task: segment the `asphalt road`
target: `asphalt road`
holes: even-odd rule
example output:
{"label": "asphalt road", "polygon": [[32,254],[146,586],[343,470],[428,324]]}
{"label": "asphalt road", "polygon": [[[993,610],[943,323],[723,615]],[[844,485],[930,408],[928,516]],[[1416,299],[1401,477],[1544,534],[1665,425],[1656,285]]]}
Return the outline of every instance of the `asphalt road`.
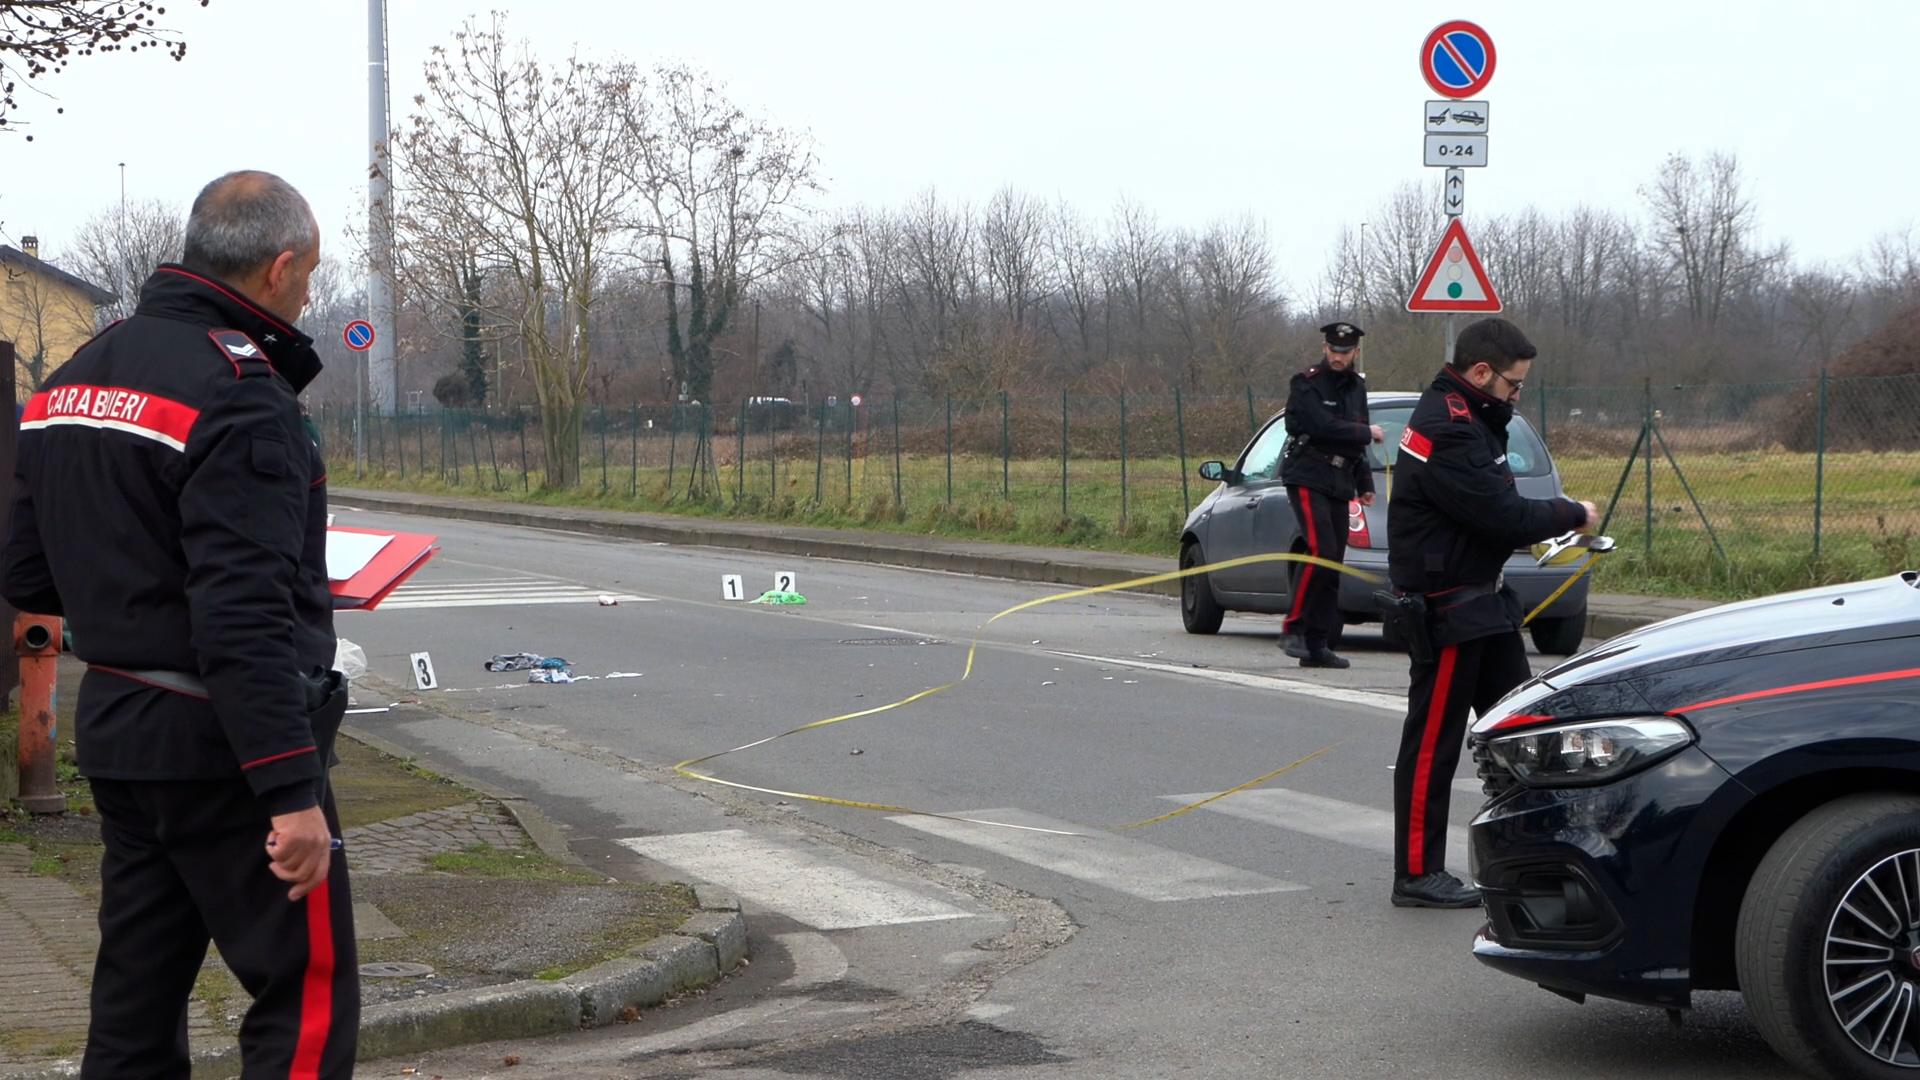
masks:
{"label": "asphalt road", "polygon": [[[523,793],[568,827],[574,848],[611,875],[711,880],[743,896],[755,935],[753,967],[700,1000],[615,1028],[526,1046],[486,1046],[421,1058],[421,1075],[487,1075],[515,1053],[514,1076],[945,1077],[1724,1077],[1786,1077],[1732,995],[1702,995],[1681,1027],[1660,1013],[1597,1001],[1580,1007],[1481,967],[1468,952],[1478,913],[1390,909],[1391,770],[1407,673],[1368,630],[1349,635],[1349,672],[1304,672],[1274,649],[1277,620],[1232,616],[1216,638],[1184,635],[1172,600],[1107,594],[1049,604],[984,625],[995,613],[1046,594],[1035,586],[938,574],[362,513],[336,506],[341,524],[438,533],[444,553],[378,613],[342,615],[339,632],[367,649],[374,679],[359,692],[364,706],[409,683],[410,653],[430,652],[441,690],[397,692],[394,711],[349,719],[445,765]],[[906,707],[793,735],[701,766],[738,784],[930,811],[994,824],[853,809],[675,778],[668,767],[821,719],[884,705],[960,678],[975,633],[982,643],[966,682]],[[591,681],[545,686],[480,669],[489,655],[519,651],[562,656]],[[1267,785],[1155,825],[1126,827],[1325,749]],[[724,601],[722,575],[741,574],[748,598],[772,587],[776,572],[794,572],[804,608]],[[1452,821],[1465,826],[1479,800],[1470,782],[1458,785]]]}

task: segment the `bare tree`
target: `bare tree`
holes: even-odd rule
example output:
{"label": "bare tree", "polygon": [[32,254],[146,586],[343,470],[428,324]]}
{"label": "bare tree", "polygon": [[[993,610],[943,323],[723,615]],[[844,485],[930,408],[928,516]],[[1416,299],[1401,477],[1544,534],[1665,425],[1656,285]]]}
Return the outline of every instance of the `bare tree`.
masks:
{"label": "bare tree", "polygon": [[1150,346],[1148,332],[1149,320],[1160,296],[1170,254],[1168,238],[1153,211],[1124,197],[1114,211],[1106,255],[1108,273],[1132,331],[1130,344],[1131,358],[1136,361],[1147,359]]}
{"label": "bare tree", "polygon": [[[1064,201],[1054,208],[1048,223],[1046,246],[1054,277],[1058,284],[1058,303],[1048,307],[1056,338],[1076,355],[1076,362],[1067,368],[1075,374],[1085,374],[1094,367],[1093,337],[1097,320],[1111,311],[1106,294],[1106,279],[1101,271],[1099,246],[1081,215]],[[1059,320],[1051,317],[1057,309],[1071,331],[1062,332]],[[1102,337],[1110,341],[1110,332]]]}
{"label": "bare tree", "polygon": [[166,14],[166,8],[155,0],[0,0],[0,131],[17,129],[18,79],[30,82],[63,73],[74,59],[115,52],[132,53],[151,48],[162,49],[177,62],[185,57],[186,43],[175,31],[159,26],[158,19]]}
{"label": "bare tree", "polygon": [[662,66],[646,77],[631,75],[616,102],[631,153],[617,161],[645,201],[643,232],[667,309],[667,342],[676,377],[694,400],[711,401],[716,343],[729,327],[744,297],[788,262],[806,254],[800,239],[803,197],[817,189],[815,158],[808,140],[746,113],[706,74],[684,66]]}
{"label": "bare tree", "polygon": [[[500,15],[484,30],[469,20],[451,48],[435,47],[426,66],[426,92],[416,98],[411,127],[395,144],[396,164],[406,186],[396,197],[396,259],[411,289],[445,312],[466,313],[479,298],[491,325],[509,329],[524,358],[540,408],[547,460],[545,487],[570,487],[578,478],[581,421],[593,356],[589,324],[601,280],[624,225],[629,179],[620,167],[632,155],[624,113],[608,104],[622,102],[632,89],[631,73],[572,58],[550,67],[504,37]],[[485,273],[495,286],[483,294],[469,287],[474,273]],[[464,318],[448,322],[464,335]]]}
{"label": "bare tree", "polygon": [[1758,214],[1744,187],[1736,156],[1714,153],[1701,163],[1677,154],[1668,158],[1652,183],[1641,190],[1654,219],[1653,244],[1678,269],[1692,323],[1711,332],[1717,330],[1729,300],[1769,266],[1772,256],[1757,250],[1752,242]]}
{"label": "bare tree", "polygon": [[104,322],[127,317],[134,310],[142,283],[160,263],[177,261],[182,253],[186,213],[178,205],[160,200],[150,200],[101,210],[88,219],[74,235],[68,254],[73,272],[117,294],[115,300],[98,308]]}
{"label": "bare tree", "polygon": [[1846,273],[1826,267],[1809,267],[1793,274],[1787,292],[1787,303],[1799,332],[1796,353],[1808,356],[1816,365],[1824,367],[1838,352],[1843,340],[1858,335],[1850,334],[1858,292]]}
{"label": "bare tree", "polygon": [[1045,212],[1038,203],[1010,188],[1002,188],[989,202],[980,222],[980,239],[987,287],[1002,317],[1016,327],[1025,327],[1031,311],[1042,303],[1051,290],[1044,250],[1046,226]]}

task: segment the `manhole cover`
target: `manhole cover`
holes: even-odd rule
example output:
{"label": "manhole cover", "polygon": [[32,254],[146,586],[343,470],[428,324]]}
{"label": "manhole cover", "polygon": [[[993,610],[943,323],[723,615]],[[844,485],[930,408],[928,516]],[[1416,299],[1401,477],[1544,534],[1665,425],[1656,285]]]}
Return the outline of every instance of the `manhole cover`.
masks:
{"label": "manhole cover", "polygon": [[843,645],[864,646],[901,646],[943,644],[936,639],[908,637],[879,637],[877,638],[841,639],[838,643]]}
{"label": "manhole cover", "polygon": [[359,970],[362,977],[378,978],[420,977],[433,974],[433,968],[426,964],[407,962],[377,962],[361,965]]}

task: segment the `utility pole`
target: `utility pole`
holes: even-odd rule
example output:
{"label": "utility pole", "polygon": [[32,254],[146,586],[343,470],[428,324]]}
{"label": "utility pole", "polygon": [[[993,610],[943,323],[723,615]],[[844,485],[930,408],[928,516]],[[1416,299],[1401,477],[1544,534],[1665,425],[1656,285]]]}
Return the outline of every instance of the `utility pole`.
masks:
{"label": "utility pole", "polygon": [[120,162],[120,214],[118,226],[120,276],[121,280],[118,284],[122,303],[126,312],[130,314],[133,308],[134,298],[128,294],[133,287],[132,280],[133,272],[129,262],[126,238],[126,162]]}
{"label": "utility pole", "polygon": [[1367,246],[1366,242],[1368,222],[1363,221],[1360,226],[1360,255],[1359,278],[1360,304],[1355,306],[1362,308],[1366,317],[1371,320],[1371,313],[1370,295],[1367,290],[1366,278],[1367,272]]}
{"label": "utility pole", "polygon": [[393,260],[391,161],[389,147],[386,11],[385,0],[368,0],[369,137],[371,146],[368,201],[371,264],[368,276],[368,317],[376,332],[372,345],[364,354],[362,372],[373,409],[380,415],[393,415],[398,402],[395,351],[394,298],[391,280]]}

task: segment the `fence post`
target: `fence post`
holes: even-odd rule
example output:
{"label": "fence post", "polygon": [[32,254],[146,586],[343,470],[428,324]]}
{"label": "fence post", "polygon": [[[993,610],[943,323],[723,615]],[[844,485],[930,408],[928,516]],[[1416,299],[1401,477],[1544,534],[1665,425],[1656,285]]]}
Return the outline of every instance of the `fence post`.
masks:
{"label": "fence post", "polygon": [[1061,395],[1061,513],[1063,521],[1069,516],[1068,489],[1068,440],[1069,400],[1067,391],[1063,389]]}
{"label": "fence post", "polygon": [[606,414],[604,405],[596,408],[597,423],[601,453],[602,479],[602,495],[608,494],[610,487],[610,481],[608,467],[609,453],[608,448]]}
{"label": "fence post", "polygon": [[[770,470],[770,503],[778,500],[778,482],[777,478],[778,456],[778,449],[776,425],[770,414],[768,421],[769,466]],[[791,415],[782,412],[782,416]]]}
{"label": "fence post", "polygon": [[1122,388],[1119,398],[1119,434],[1121,499],[1120,522],[1124,532],[1128,517],[1128,418],[1126,392]]}
{"label": "fence post", "polygon": [[421,479],[425,481],[427,474],[424,438],[424,414],[417,414],[415,418],[416,424],[418,473]]}
{"label": "fence post", "polygon": [[855,408],[849,399],[847,406],[847,416],[845,446],[845,482],[848,506],[852,505],[854,497],[853,480],[853,464],[854,430],[857,419]]}
{"label": "fence post", "polygon": [[896,510],[904,511],[901,468],[900,420],[898,391],[896,387],[892,400],[892,414],[894,465],[894,482],[896,501]]}
{"label": "fence post", "polygon": [[1003,470],[1003,498],[1010,499],[1010,447],[1009,394],[1004,389],[1001,393],[1002,413],[1002,448]]}
{"label": "fence post", "polygon": [[1183,498],[1183,515],[1191,511],[1184,418],[1183,398],[1180,388],[1175,386],[1176,419],[1178,442],[1179,463]]}
{"label": "fence post", "polygon": [[397,411],[392,420],[397,462],[400,479],[404,481],[406,477],[406,470],[404,454],[404,436],[400,426],[404,415]]}
{"label": "fence post", "polygon": [[669,428],[669,470],[666,491],[666,502],[671,503],[674,497],[674,480],[677,452],[677,435],[681,410],[681,405],[670,405]]}
{"label": "fence post", "polygon": [[747,415],[747,402],[743,397],[737,422],[736,492],[735,501],[737,505],[744,496],[744,470]]}
{"label": "fence post", "polygon": [[517,407],[516,414],[523,483],[523,493],[530,490],[530,467],[527,450],[525,429],[526,425],[526,420]]}
{"label": "fence post", "polygon": [[640,423],[639,407],[637,403],[631,407],[630,424],[630,498],[637,498],[637,477],[638,447]]}
{"label": "fence post", "polygon": [[493,490],[497,492],[503,489],[503,485],[500,475],[497,453],[493,431],[493,423],[490,415],[486,426],[487,430],[489,446],[489,457],[494,479]]}
{"label": "fence post", "polygon": [[476,488],[480,487],[482,480],[482,474],[477,451],[477,436],[474,426],[475,417],[468,413],[467,418],[470,452]]}
{"label": "fence post", "polygon": [[1542,444],[1551,447],[1548,441],[1549,421],[1549,406],[1548,387],[1543,379],[1539,388],[1540,412],[1540,419],[1539,432]]}
{"label": "fence post", "polygon": [[1644,548],[1646,556],[1650,559],[1652,553],[1654,520],[1653,507],[1653,445],[1654,419],[1650,381],[1648,377],[1643,382],[1643,396],[1644,429],[1647,433],[1647,454],[1644,471],[1645,513],[1645,533]]}
{"label": "fence post", "polygon": [[815,494],[813,502],[817,506],[822,502],[823,496],[824,434],[825,420],[828,406],[823,399],[818,408],[816,443],[816,481]]}
{"label": "fence post", "polygon": [[953,501],[953,405],[951,395],[947,395],[945,399],[946,415],[946,502],[950,508]]}
{"label": "fence post", "polygon": [[1816,564],[1821,557],[1822,541],[1824,481],[1824,457],[1825,453],[1829,387],[1827,366],[1823,363],[1819,374],[1816,432],[1816,480],[1813,537],[1813,556]]}
{"label": "fence post", "polygon": [[1248,421],[1249,425],[1249,439],[1257,430],[1257,419],[1255,413],[1254,402],[1250,384],[1244,386]]}

